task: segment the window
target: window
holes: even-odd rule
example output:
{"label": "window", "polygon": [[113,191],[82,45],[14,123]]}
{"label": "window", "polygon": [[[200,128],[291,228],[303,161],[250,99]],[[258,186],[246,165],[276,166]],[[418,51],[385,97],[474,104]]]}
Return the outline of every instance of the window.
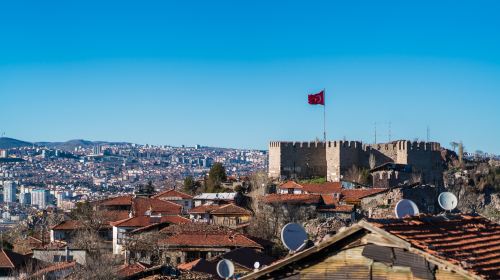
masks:
{"label": "window", "polygon": [[187,206],[185,207],[189,206],[189,201],[184,201],[184,206]]}

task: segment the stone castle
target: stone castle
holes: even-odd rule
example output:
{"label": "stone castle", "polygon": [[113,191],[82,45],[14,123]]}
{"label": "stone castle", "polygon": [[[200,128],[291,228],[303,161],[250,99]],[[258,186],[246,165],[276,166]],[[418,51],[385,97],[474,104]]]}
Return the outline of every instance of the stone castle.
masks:
{"label": "stone castle", "polygon": [[387,143],[373,144],[364,144],[358,141],[297,142],[272,141],[269,145],[269,177],[277,179],[326,177],[328,181],[340,181],[345,173],[353,166],[369,169],[387,163],[405,164],[411,166],[412,172],[418,175],[423,183],[442,185],[442,175],[444,168],[444,162],[441,155],[441,145],[436,142],[414,142],[402,140]]}

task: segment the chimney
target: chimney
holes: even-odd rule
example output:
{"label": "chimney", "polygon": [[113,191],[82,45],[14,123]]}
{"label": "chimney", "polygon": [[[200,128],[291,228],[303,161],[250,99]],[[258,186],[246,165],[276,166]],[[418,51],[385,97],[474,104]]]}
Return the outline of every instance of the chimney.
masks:
{"label": "chimney", "polygon": [[69,248],[67,245],[65,250],[66,256],[66,260],[65,258],[66,262],[69,262],[69,258],[70,254]]}

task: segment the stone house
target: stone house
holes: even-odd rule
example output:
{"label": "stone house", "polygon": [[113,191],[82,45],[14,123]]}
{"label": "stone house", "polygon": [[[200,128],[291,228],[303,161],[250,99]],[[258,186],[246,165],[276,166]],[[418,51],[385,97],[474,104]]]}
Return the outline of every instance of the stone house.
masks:
{"label": "stone house", "polygon": [[395,217],[394,209],[398,201],[402,199],[409,199],[416,203],[421,213],[435,214],[439,212],[440,210],[437,200],[440,190],[438,187],[430,185],[420,185],[417,184],[413,185],[406,185],[389,189],[387,191],[368,196],[362,198],[360,204],[360,208],[363,212],[364,216],[374,218]]}
{"label": "stone house", "polygon": [[149,227],[153,225],[165,227],[171,224],[189,223],[191,221],[183,217],[177,215],[163,216],[150,214],[150,215],[137,216],[128,218],[123,220],[111,223],[112,227],[113,235],[113,254],[124,254],[124,246],[126,243],[128,237],[128,233],[132,231],[136,231],[142,228]]}

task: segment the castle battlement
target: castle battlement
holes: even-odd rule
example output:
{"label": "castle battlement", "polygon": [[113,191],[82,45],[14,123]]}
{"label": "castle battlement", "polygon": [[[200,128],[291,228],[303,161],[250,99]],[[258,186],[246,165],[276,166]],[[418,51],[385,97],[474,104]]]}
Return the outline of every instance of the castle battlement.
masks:
{"label": "castle battlement", "polygon": [[363,145],[362,142],[358,141],[347,141],[340,140],[336,141],[328,141],[327,143],[327,147],[330,148],[332,147],[335,148],[339,147],[357,149],[363,149]]}
{"label": "castle battlement", "polygon": [[398,140],[400,141],[396,141],[398,145],[398,149],[400,150],[417,151],[437,151],[441,150],[441,148],[440,143],[436,142],[412,141]]}
{"label": "castle battlement", "polygon": [[269,145],[271,147],[295,148],[325,148],[325,143],[321,141],[300,142],[284,141],[271,141]]}

